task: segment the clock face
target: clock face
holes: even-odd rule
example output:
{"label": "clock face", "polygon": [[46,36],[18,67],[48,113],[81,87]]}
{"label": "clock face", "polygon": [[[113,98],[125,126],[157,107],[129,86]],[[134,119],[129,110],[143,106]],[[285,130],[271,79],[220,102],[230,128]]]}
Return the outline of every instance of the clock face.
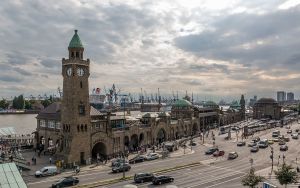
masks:
{"label": "clock face", "polygon": [[84,69],[82,68],[78,68],[77,71],[78,76],[83,76],[84,74]]}
{"label": "clock face", "polygon": [[67,69],[67,75],[70,76],[72,75],[72,68],[71,67]]}

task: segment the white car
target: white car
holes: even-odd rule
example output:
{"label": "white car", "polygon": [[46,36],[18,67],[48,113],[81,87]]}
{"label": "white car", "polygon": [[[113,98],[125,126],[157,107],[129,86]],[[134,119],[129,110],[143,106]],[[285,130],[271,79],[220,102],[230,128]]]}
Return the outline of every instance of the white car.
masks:
{"label": "white car", "polygon": [[48,167],[43,167],[43,168],[35,172],[35,176],[38,177],[53,175],[54,175],[58,174],[57,167],[55,166],[46,166]]}
{"label": "white car", "polygon": [[159,158],[159,155],[156,153],[150,153],[146,155],[145,158],[147,160],[154,160]]}
{"label": "white car", "polygon": [[298,139],[298,133],[293,133],[292,136],[293,139]]}

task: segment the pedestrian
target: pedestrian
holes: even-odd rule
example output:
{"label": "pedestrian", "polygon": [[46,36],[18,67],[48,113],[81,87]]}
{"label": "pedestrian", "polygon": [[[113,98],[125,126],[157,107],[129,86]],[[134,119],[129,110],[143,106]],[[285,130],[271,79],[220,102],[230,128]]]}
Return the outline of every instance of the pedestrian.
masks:
{"label": "pedestrian", "polygon": [[52,158],[50,156],[49,160],[50,166],[52,163]]}

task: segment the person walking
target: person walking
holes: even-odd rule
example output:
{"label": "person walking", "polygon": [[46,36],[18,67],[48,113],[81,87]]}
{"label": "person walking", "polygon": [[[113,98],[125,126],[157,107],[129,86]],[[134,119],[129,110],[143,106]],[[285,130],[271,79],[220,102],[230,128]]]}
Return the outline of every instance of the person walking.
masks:
{"label": "person walking", "polygon": [[50,156],[49,160],[50,166],[52,163],[52,158]]}

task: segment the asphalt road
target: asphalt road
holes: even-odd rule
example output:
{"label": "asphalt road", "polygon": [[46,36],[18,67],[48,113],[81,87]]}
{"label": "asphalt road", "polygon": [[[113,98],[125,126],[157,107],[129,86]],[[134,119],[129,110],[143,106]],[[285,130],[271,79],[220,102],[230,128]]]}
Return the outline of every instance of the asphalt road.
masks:
{"label": "asphalt road", "polygon": [[[201,145],[200,138],[193,139],[197,142],[197,146],[193,146],[194,153],[187,155],[173,158],[161,159],[132,165],[132,169],[125,175],[133,175],[139,172],[148,172],[194,162],[201,162],[202,165],[166,173],[168,175],[174,176],[175,180],[173,183],[164,185],[157,187],[167,187],[171,188],[171,185],[184,188],[193,188],[191,187],[208,188],[212,187],[221,188],[229,188],[242,187],[240,182],[242,177],[250,168],[250,158],[253,158],[253,167],[258,171],[265,171],[269,169],[271,165],[270,153],[270,147],[265,149],[261,149],[256,153],[251,153],[250,148],[246,146],[240,147],[236,147],[236,142],[235,133],[231,133],[233,139],[229,140],[224,139],[225,135],[216,136],[216,145],[218,145],[219,149],[225,150],[225,156],[217,158],[204,154],[206,149],[211,146],[212,140],[207,140],[205,145]],[[104,168],[81,172],[78,176],[80,180],[80,185],[108,179],[121,178],[123,173],[112,174],[110,169],[107,167]],[[273,143],[274,151],[274,169],[277,169],[278,156],[281,155],[279,162],[282,163],[282,154],[285,153],[285,161],[288,163],[294,163],[296,158],[300,152],[298,145],[300,140],[292,140],[286,144],[289,146],[289,150],[285,152],[280,152],[278,143]],[[65,176],[67,174],[62,174],[52,177],[48,177],[39,179],[32,177],[25,179],[27,183],[28,187],[36,188],[45,187],[50,187],[52,183]],[[273,129],[257,132],[254,137],[258,136],[261,138],[272,138],[271,134]],[[132,180],[101,187],[120,188],[124,185],[133,184]],[[238,159],[227,161],[227,156],[230,151],[236,151],[239,155]],[[153,187],[150,182],[143,184],[139,184],[138,187]],[[295,123],[290,127],[294,130],[300,128],[300,124]],[[286,135],[287,128],[275,128],[281,131],[282,134]],[[245,140],[248,142],[252,139],[251,137]],[[214,131],[216,135],[218,133]]]}

